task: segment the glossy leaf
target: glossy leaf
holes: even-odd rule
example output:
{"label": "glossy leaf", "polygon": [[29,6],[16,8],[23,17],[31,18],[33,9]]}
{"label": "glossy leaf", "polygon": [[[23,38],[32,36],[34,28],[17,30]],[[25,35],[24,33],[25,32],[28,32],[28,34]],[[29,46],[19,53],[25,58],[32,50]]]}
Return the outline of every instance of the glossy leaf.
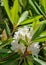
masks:
{"label": "glossy leaf", "polygon": [[8,36],[10,36],[10,34],[11,32],[9,27],[7,21],[4,21],[6,30]]}
{"label": "glossy leaf", "polygon": [[9,7],[8,0],[3,0],[4,7],[10,20],[12,24],[16,24],[18,21],[18,15],[19,7],[18,0],[15,0],[12,8],[10,9]]}
{"label": "glossy leaf", "polygon": [[44,7],[45,12],[46,14],[46,0],[40,0],[41,5]]}
{"label": "glossy leaf", "polygon": [[4,7],[10,20],[13,25],[13,21],[11,17],[11,14],[8,2],[8,0],[2,0],[3,2]]}
{"label": "glossy leaf", "polygon": [[29,0],[29,3],[34,10],[37,14],[41,14],[40,13],[34,4],[32,0]]}
{"label": "glossy leaf", "polygon": [[19,0],[19,2],[23,8],[25,8],[27,4],[27,0]]}
{"label": "glossy leaf", "polygon": [[46,36],[41,36],[43,37],[39,37],[33,40],[33,42],[42,42],[46,41]]}
{"label": "glossy leaf", "polygon": [[26,61],[26,59],[23,60],[25,61],[21,64],[24,65],[28,65]]}
{"label": "glossy leaf", "polygon": [[16,25],[18,25],[23,22],[23,21],[27,19],[29,13],[30,12],[26,11],[24,12],[23,12],[18,21],[18,24]]}
{"label": "glossy leaf", "polygon": [[39,59],[34,57],[33,59],[41,65],[46,65],[46,62],[43,61]]}
{"label": "glossy leaf", "polygon": [[43,17],[41,16],[43,15],[40,15],[33,17],[21,22],[20,25],[29,24],[30,22],[30,25],[33,21],[34,23],[34,20],[38,20]]}
{"label": "glossy leaf", "polygon": [[4,43],[0,45],[0,49],[6,46],[7,45],[11,44],[11,43],[13,40],[13,38],[10,38],[5,41],[2,42]]}
{"label": "glossy leaf", "polygon": [[46,30],[44,31],[39,35],[42,36],[46,36]]}
{"label": "glossy leaf", "polygon": [[40,25],[41,24],[39,20],[34,21],[32,24],[32,28],[33,26],[34,31],[38,30],[38,29]]}
{"label": "glossy leaf", "polygon": [[9,50],[10,49],[0,49],[0,53],[7,53]]}
{"label": "glossy leaf", "polygon": [[19,5],[18,0],[15,0],[13,4],[13,7],[11,9],[11,17],[13,21],[14,24],[17,24],[18,20],[19,15],[18,17]]}
{"label": "glossy leaf", "polygon": [[37,3],[38,2],[34,1],[35,4],[41,13],[46,17],[46,15],[45,14]]}
{"label": "glossy leaf", "polygon": [[18,65],[18,60],[21,58],[17,57],[20,55],[16,54],[11,57],[7,59],[9,60],[5,60],[7,61],[3,63],[0,63],[0,65]]}
{"label": "glossy leaf", "polygon": [[42,22],[38,29],[34,34],[32,38],[32,41],[36,38],[41,34],[41,31],[42,33],[45,27],[45,24],[43,23]]}
{"label": "glossy leaf", "polygon": [[33,65],[33,63],[31,61],[30,57],[27,57],[27,59],[28,65]]}

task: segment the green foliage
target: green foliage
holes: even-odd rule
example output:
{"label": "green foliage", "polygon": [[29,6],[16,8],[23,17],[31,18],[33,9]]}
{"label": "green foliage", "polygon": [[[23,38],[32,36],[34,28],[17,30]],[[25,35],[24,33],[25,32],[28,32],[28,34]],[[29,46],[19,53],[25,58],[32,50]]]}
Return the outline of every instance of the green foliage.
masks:
{"label": "green foliage", "polygon": [[27,19],[28,15],[28,13],[30,12],[27,11],[23,12],[23,13],[20,17],[18,21],[18,24],[16,25],[21,25],[19,24],[23,22],[23,21]]}
{"label": "green foliage", "polygon": [[3,3],[8,16],[11,22],[13,23],[11,16],[11,14],[10,9],[8,4],[8,0],[3,0]]}
{"label": "green foliage", "polygon": [[[2,0],[2,2],[0,2],[0,65],[46,65],[46,0]],[[32,55],[32,50],[31,52],[26,50],[24,53],[25,54],[16,53],[12,50],[11,49],[11,43],[14,39],[14,35],[15,31],[16,31],[23,26],[28,26],[30,31],[31,27],[33,28],[34,32],[34,33],[30,41],[30,43],[39,42],[40,48],[39,47],[40,51],[38,55],[38,58],[33,56]],[[26,47],[26,49],[29,45],[29,44],[26,40],[25,38],[25,40],[21,39],[20,39],[18,43],[21,44],[19,43],[23,43]],[[2,39],[3,34],[5,39],[5,33],[3,33],[4,28],[6,30],[6,34],[7,38],[6,40],[2,40]],[[2,5],[3,2],[3,7]],[[25,37],[26,39],[26,36]]]}
{"label": "green foliage", "polygon": [[10,38],[5,41],[2,41],[4,42],[0,45],[0,49],[10,44],[11,44],[11,43],[13,40],[13,38]]}
{"label": "green foliage", "polygon": [[12,8],[10,9],[8,4],[8,0],[3,0],[3,3],[8,16],[12,24],[16,24],[17,21],[18,23],[18,9],[19,7],[18,0],[15,0]]}
{"label": "green foliage", "polygon": [[40,20],[38,19],[42,18],[42,15],[38,15],[38,16],[33,17],[21,22],[20,25],[29,24],[30,24],[36,20]]}
{"label": "green foliage", "polygon": [[46,0],[40,0],[41,5],[44,7],[45,12],[46,14]]}
{"label": "green foliage", "polygon": [[[18,20],[19,15],[18,17],[19,5],[18,0],[15,0],[13,4],[13,7],[11,9],[11,17],[13,21],[13,24],[17,24]],[[13,16],[13,14],[14,14],[14,15]]]}
{"label": "green foliage", "polygon": [[32,0],[29,0],[29,3],[35,12],[40,15],[40,13],[34,4]]}
{"label": "green foliage", "polygon": [[6,30],[8,36],[10,36],[11,31],[10,30],[10,29],[6,21],[4,21]]}
{"label": "green foliage", "polygon": [[37,39],[35,38],[39,37],[40,33],[43,32],[44,28],[45,28],[45,24],[43,22],[39,27],[38,29],[34,34],[32,38],[32,40]]}
{"label": "green foliage", "polygon": [[31,61],[30,57],[27,57],[27,59],[28,65],[33,65],[33,63]]}
{"label": "green foliage", "polygon": [[43,61],[34,57],[33,59],[37,62],[39,62],[35,65],[39,64],[37,65],[46,65],[46,62]]}

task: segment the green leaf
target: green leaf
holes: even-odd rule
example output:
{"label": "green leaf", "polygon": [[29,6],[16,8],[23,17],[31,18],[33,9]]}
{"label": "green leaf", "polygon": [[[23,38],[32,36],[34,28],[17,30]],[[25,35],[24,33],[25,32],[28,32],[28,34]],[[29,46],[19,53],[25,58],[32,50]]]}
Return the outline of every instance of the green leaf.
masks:
{"label": "green leaf", "polygon": [[[18,65],[18,60],[22,59],[20,57],[18,53],[11,53],[11,54],[2,54],[6,56],[2,58],[6,58],[4,60],[0,60],[0,62],[2,61],[5,61],[6,60],[6,62],[3,63],[0,63],[0,65]],[[13,54],[13,55],[12,54]],[[12,55],[12,56],[11,56]],[[9,56],[10,56],[10,57]]]}
{"label": "green leaf", "polygon": [[11,43],[13,40],[13,38],[11,38],[7,39],[7,40],[3,42],[4,43],[0,45],[0,49],[6,46],[7,45],[11,44]]}
{"label": "green leaf", "polygon": [[46,14],[46,0],[40,0],[41,5],[44,7],[45,12]]}
{"label": "green leaf", "polygon": [[41,31],[42,33],[45,27],[45,24],[43,23],[42,22],[38,29],[34,34],[32,38],[32,41],[36,39],[41,33]]}
{"label": "green leaf", "polygon": [[15,0],[12,8],[11,9],[11,16],[14,24],[17,24],[18,20],[19,15],[18,17],[19,5],[18,0]]}
{"label": "green leaf", "polygon": [[0,49],[0,53],[7,53],[9,50],[10,49]]}
{"label": "green leaf", "polygon": [[46,17],[45,13],[43,11],[40,7],[35,0],[34,1],[34,3],[42,14]]}
{"label": "green leaf", "polygon": [[38,15],[38,16],[33,17],[21,22],[20,25],[28,24],[34,22],[36,20],[40,20],[38,19],[42,18],[42,15]]}
{"label": "green leaf", "polygon": [[21,5],[21,6],[25,8],[27,4],[27,0],[19,0],[19,2]]}
{"label": "green leaf", "polygon": [[26,61],[26,59],[24,59],[24,65],[28,65]]}
{"label": "green leaf", "polygon": [[42,42],[46,41],[46,31],[44,31],[39,35],[40,36],[32,41],[38,42]]}
{"label": "green leaf", "polygon": [[39,37],[33,40],[33,42],[42,42],[46,41],[46,36],[41,36],[43,37]]}
{"label": "green leaf", "polygon": [[15,0],[12,8],[10,9],[9,7],[8,0],[3,0],[4,7],[10,20],[12,24],[17,24],[18,20],[18,15],[19,7],[18,0]]}
{"label": "green leaf", "polygon": [[46,30],[44,31],[39,35],[42,36],[46,36]]}
{"label": "green leaf", "polygon": [[37,65],[41,64],[39,65],[46,65],[46,62],[43,61],[37,58],[33,57],[34,60],[40,64]]}
{"label": "green leaf", "polygon": [[2,65],[18,65],[18,61],[16,61],[13,60],[11,61],[6,62]]}
{"label": "green leaf", "polygon": [[31,5],[32,7],[37,14],[41,14],[40,13],[34,4],[32,0],[29,0],[30,7]]}
{"label": "green leaf", "polygon": [[11,16],[10,8],[9,7],[8,0],[2,0],[3,2],[4,7],[10,20],[13,25],[13,22]]}
{"label": "green leaf", "polygon": [[6,63],[2,63],[2,65],[18,65],[18,60],[17,62],[15,58],[14,60],[10,60],[5,62]]}
{"label": "green leaf", "polygon": [[37,20],[33,22],[32,25],[32,26],[35,32],[39,27],[40,25],[41,24],[39,20],[37,22]]}
{"label": "green leaf", "polygon": [[7,21],[4,21],[6,30],[7,35],[10,36],[10,29],[8,25]]}
{"label": "green leaf", "polygon": [[33,61],[32,63],[30,57],[27,57],[27,61],[28,65],[33,65]]}
{"label": "green leaf", "polygon": [[22,0],[24,8],[25,6],[26,8],[27,2],[27,0]]}
{"label": "green leaf", "polygon": [[18,25],[23,22],[23,21],[27,19],[29,12],[28,11],[24,11],[20,17],[18,21],[18,24],[16,25]]}
{"label": "green leaf", "polygon": [[2,64],[6,62],[7,61],[0,61],[0,64]]}
{"label": "green leaf", "polygon": [[22,65],[28,65],[25,58],[24,57],[24,63],[23,61]]}

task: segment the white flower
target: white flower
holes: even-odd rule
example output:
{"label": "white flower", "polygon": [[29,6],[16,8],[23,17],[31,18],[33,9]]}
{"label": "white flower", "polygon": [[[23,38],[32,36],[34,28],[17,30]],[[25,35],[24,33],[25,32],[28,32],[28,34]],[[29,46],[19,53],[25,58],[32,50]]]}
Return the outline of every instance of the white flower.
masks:
{"label": "white flower", "polygon": [[37,56],[40,50],[40,48],[39,50],[40,46],[38,42],[34,42],[36,43],[32,43],[27,49],[29,51],[31,51],[33,56],[35,56],[33,55]]}
{"label": "white flower", "polygon": [[[27,41],[28,43],[31,44],[31,45],[27,47],[27,51],[31,51],[32,52],[32,55],[38,55],[39,52],[41,50],[39,49],[41,47],[39,46],[39,42],[36,42],[31,44],[31,39],[34,33],[32,26],[29,31],[29,27],[25,26],[24,27],[18,29],[18,31],[17,32],[15,32],[15,34],[14,34],[14,39],[13,42],[11,44],[12,45],[11,48],[12,50],[14,50],[15,52],[18,52],[20,50],[22,52],[23,55],[26,49],[26,46],[23,43],[20,43],[20,44],[18,42],[20,38]],[[25,37],[25,36],[27,36]],[[27,37],[27,38],[26,37]]]}
{"label": "white flower", "polygon": [[21,42],[19,45],[17,40],[15,40],[11,43],[12,47],[10,48],[16,52],[20,52],[19,51],[24,54],[24,52],[26,48]]}

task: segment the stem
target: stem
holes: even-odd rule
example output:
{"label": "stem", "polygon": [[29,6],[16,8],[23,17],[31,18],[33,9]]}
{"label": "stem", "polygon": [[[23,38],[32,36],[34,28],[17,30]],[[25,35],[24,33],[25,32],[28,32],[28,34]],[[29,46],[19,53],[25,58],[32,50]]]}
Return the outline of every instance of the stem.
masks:
{"label": "stem", "polygon": [[14,26],[16,25],[13,25],[13,30],[11,34],[10,33],[10,38],[12,36],[15,31],[17,26],[18,25]]}
{"label": "stem", "polygon": [[23,60],[23,58],[21,58],[19,64],[17,65],[21,65],[21,63]]}

